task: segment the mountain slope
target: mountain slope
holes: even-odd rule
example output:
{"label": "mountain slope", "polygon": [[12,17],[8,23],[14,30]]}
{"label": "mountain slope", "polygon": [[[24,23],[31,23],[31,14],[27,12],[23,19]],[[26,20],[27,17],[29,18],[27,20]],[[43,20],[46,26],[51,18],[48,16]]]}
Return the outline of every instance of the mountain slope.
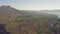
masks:
{"label": "mountain slope", "polygon": [[[56,22],[59,23],[55,20],[57,19],[58,20],[56,15],[53,15],[41,12],[33,11],[27,10],[29,11],[25,10],[18,10],[9,6],[4,6],[6,5],[0,7],[0,23],[2,23],[6,25],[6,30],[12,34],[53,34],[54,33],[50,30],[50,26],[48,26]],[[50,33],[48,33],[48,32],[49,32]]]}

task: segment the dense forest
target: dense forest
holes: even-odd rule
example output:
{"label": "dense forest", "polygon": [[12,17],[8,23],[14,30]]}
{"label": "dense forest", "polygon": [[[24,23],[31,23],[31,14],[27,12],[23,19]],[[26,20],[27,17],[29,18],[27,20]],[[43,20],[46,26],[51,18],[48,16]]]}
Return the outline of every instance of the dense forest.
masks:
{"label": "dense forest", "polygon": [[4,24],[6,27],[5,26],[6,31],[10,33],[11,34],[60,34],[60,19],[57,15],[49,14],[41,12],[34,11],[26,10],[18,10],[13,8],[9,6],[1,6],[0,9],[0,24]]}

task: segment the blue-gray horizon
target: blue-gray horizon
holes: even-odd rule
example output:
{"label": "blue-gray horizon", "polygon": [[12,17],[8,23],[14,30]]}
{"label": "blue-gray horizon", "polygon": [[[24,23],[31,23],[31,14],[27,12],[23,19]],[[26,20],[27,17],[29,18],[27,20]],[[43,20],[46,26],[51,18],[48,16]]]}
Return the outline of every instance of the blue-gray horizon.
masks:
{"label": "blue-gray horizon", "polygon": [[0,0],[0,6],[3,5],[9,5],[17,9],[22,10],[55,10],[60,9],[60,0]]}

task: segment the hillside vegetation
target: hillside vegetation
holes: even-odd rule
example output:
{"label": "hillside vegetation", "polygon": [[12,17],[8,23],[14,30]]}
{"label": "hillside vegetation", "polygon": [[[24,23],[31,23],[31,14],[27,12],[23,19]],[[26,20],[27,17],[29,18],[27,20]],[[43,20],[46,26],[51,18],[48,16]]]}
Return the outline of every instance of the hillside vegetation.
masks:
{"label": "hillside vegetation", "polygon": [[59,18],[55,15],[48,14],[41,12],[34,11],[36,12],[32,11],[30,11],[18,10],[13,8],[9,6],[1,6],[0,9],[0,24],[5,24],[6,25],[6,29],[9,33],[10,31],[10,34],[55,34],[57,30],[57,34],[58,32],[60,34],[59,31],[60,33],[60,28],[59,30],[60,26],[60,18]]}

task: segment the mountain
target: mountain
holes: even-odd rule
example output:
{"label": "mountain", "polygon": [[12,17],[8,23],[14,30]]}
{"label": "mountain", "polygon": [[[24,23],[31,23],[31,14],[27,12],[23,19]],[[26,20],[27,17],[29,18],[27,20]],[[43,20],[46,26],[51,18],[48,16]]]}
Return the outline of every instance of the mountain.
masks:
{"label": "mountain", "polygon": [[33,15],[31,16],[36,15],[34,16],[39,15],[37,16],[41,15],[45,15],[43,16],[48,15],[46,13],[34,11],[24,10],[18,10],[12,7],[3,5],[4,6],[0,6],[0,13],[1,17],[2,15],[7,17],[8,18],[12,17],[13,16],[14,17],[22,15]]}
{"label": "mountain", "polygon": [[60,16],[60,10],[43,10],[40,12],[44,12],[45,13],[57,15],[59,18]]}
{"label": "mountain", "polygon": [[13,8],[9,6],[1,6],[0,9],[0,14],[7,14],[5,15],[15,13],[16,10]]}
{"label": "mountain", "polygon": [[[53,34],[52,29],[51,29],[54,24],[54,23],[58,23],[59,24],[60,21],[59,20],[60,20],[60,18],[57,17],[56,15],[50,14],[49,13],[46,13],[50,11],[45,11],[45,10],[44,11],[32,11],[32,10],[18,10],[10,6],[6,6],[5,4],[4,6],[0,6],[0,25],[2,23],[6,25],[6,30],[12,34]],[[53,25],[51,25],[52,23]],[[45,11],[45,12],[44,11]]]}
{"label": "mountain", "polygon": [[2,5],[4,6],[0,6],[0,16],[2,16],[7,19],[9,20],[10,19],[14,20],[16,17],[17,15],[18,17],[17,10],[11,7],[12,6],[8,6]]}

